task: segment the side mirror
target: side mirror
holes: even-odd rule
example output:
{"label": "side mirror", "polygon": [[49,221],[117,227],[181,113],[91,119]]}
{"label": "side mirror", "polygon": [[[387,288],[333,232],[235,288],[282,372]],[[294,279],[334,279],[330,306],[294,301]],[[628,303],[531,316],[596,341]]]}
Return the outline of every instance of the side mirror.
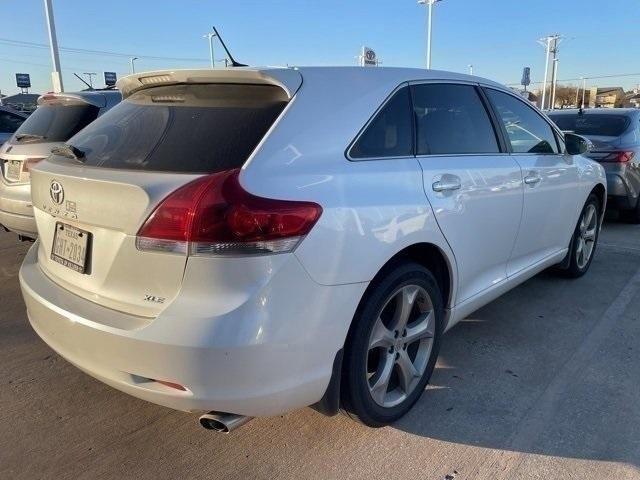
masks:
{"label": "side mirror", "polygon": [[573,155],[580,155],[585,153],[591,150],[592,144],[588,139],[582,136],[572,133],[565,133],[565,138],[566,150],[568,154]]}

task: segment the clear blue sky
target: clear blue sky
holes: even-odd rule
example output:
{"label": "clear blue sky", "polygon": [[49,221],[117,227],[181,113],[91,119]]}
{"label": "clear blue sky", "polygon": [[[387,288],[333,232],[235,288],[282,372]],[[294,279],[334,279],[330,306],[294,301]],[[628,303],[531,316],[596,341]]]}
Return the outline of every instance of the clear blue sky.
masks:
{"label": "clear blue sky", "polygon": [[[361,44],[373,47],[385,66],[423,66],[425,54],[425,9],[413,0],[243,0],[228,1],[208,0],[110,0],[106,1],[54,0],[59,46],[131,54],[141,57],[136,63],[137,70],[208,66],[208,46],[202,35],[215,23],[238,60],[253,65],[353,65]],[[467,65],[472,63],[476,74],[505,83],[519,82],[523,65],[532,67],[532,81],[541,80],[544,66],[544,49],[535,42],[542,36],[558,32],[566,37],[560,48],[559,78],[640,72],[639,51],[640,2],[636,0],[539,0],[535,2],[518,0],[444,0],[435,7],[433,68],[467,72]],[[51,89],[49,49],[8,44],[5,40],[39,43],[48,42],[42,0],[3,0],[0,36],[0,88],[4,94],[16,92],[15,72],[31,73],[34,93]],[[62,51],[61,60],[66,90],[80,89],[83,85],[72,76],[73,72],[97,72],[100,85],[103,71],[116,71],[120,77],[129,71],[128,58]],[[623,85],[628,88],[640,82],[640,76],[596,81],[601,85]],[[191,60],[142,58],[146,56],[187,58]],[[222,50],[218,46],[216,58],[222,58]]]}

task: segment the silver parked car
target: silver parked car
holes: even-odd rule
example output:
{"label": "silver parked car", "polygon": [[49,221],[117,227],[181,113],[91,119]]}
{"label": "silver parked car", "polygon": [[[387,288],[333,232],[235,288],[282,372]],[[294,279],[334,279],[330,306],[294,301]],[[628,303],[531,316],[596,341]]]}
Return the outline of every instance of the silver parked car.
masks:
{"label": "silver parked car", "polygon": [[38,107],[0,148],[0,163],[2,167],[2,174],[0,180],[0,223],[5,229],[18,233],[21,239],[31,239],[37,236],[36,225],[33,214],[30,185],[30,170],[32,166],[48,156],[52,150],[58,147],[103,113],[121,101],[121,93],[116,90],[95,90],[73,93],[45,94],[38,99]]}
{"label": "silver parked car", "polygon": [[577,110],[573,109],[549,112],[548,116],[556,123],[561,130],[578,134],[586,137],[593,143],[592,150],[585,155],[601,163],[606,171],[608,187],[608,206],[619,210],[635,223],[640,223],[640,109],[591,109]]}

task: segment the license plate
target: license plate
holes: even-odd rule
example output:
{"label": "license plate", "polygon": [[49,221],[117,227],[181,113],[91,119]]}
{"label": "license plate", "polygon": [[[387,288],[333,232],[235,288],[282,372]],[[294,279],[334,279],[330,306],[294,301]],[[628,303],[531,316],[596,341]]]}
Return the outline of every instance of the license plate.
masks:
{"label": "license plate", "polygon": [[51,259],[79,273],[85,273],[86,269],[86,264],[90,233],[67,224],[58,222],[56,224],[51,255]]}
{"label": "license plate", "polygon": [[15,181],[19,181],[21,176],[22,170],[22,161],[18,160],[10,160],[5,162],[5,177],[9,180]]}

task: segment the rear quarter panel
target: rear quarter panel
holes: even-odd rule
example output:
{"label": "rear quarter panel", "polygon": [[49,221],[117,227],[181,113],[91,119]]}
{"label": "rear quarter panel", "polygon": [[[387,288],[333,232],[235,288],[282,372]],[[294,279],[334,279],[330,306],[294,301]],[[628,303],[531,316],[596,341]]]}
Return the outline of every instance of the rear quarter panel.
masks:
{"label": "rear quarter panel", "polygon": [[415,157],[351,162],[345,157],[345,150],[382,103],[403,81],[391,72],[386,78],[384,73],[369,78],[358,74],[350,78],[348,73],[341,74],[338,83],[333,76],[320,70],[304,70],[302,86],[263,144],[259,146],[245,166],[240,181],[247,190],[257,195],[273,198],[315,201],[323,207],[322,217],[295,252],[306,270],[315,281],[326,286],[370,281],[387,261],[404,248],[416,243],[426,242],[434,244],[445,252],[451,263],[455,265],[451,252],[437,225],[424,191],[420,166]]}

